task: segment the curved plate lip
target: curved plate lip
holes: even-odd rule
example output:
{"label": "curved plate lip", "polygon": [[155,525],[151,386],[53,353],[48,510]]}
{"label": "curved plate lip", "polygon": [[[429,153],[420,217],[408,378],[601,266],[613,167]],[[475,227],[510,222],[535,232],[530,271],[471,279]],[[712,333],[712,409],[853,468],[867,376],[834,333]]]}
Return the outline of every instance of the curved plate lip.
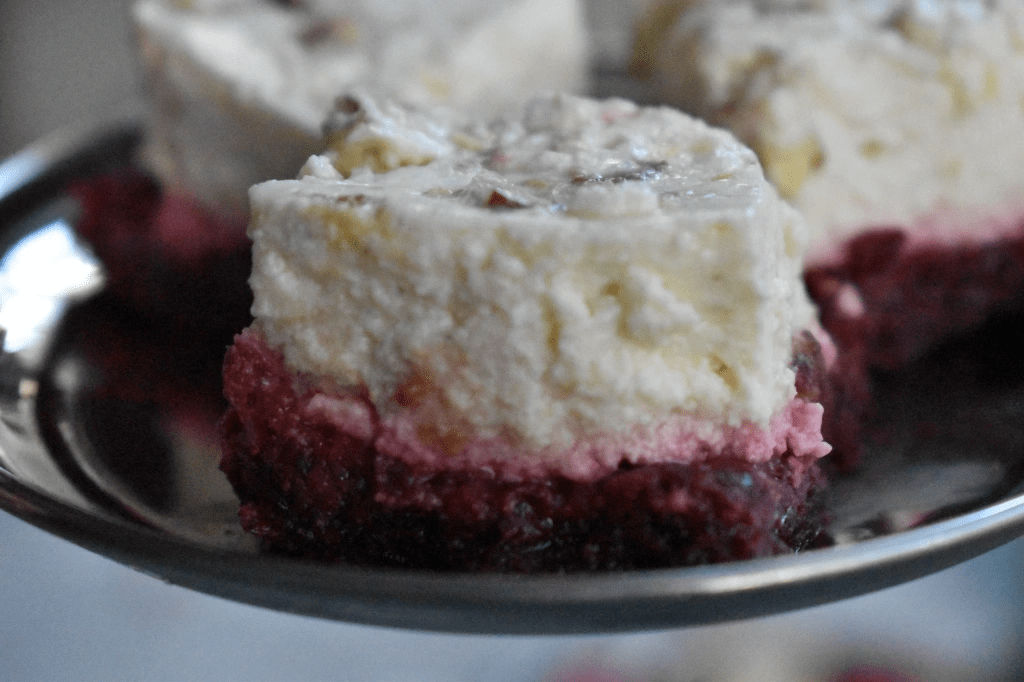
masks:
{"label": "curved plate lip", "polygon": [[[207,547],[126,517],[84,509],[4,468],[0,456],[0,509],[63,539],[165,581],[235,601],[305,615],[364,624],[458,633],[535,634],[572,634],[660,629],[754,617],[827,603],[906,582],[964,561],[1024,534],[1024,491],[966,514],[890,535],[808,552],[717,565],[611,573],[534,574],[440,573],[316,563]],[[56,185],[64,178],[139,142],[141,127],[133,117],[120,117],[113,122],[55,134],[0,164],[0,175],[8,174],[0,195],[0,208]],[[0,420],[33,433],[35,424],[18,424],[26,413],[0,411]],[[43,442],[31,442],[35,456],[49,457]],[[10,379],[32,378],[27,369],[18,377],[3,376],[6,392]]]}
{"label": "curved plate lip", "polygon": [[134,147],[141,138],[143,129],[141,107],[134,103],[127,103],[114,108],[115,112],[101,119],[59,129],[37,140],[5,159],[0,159],[0,202],[9,201],[12,197],[36,183],[44,182],[48,178],[86,168],[95,163],[98,158],[111,157],[128,147]]}
{"label": "curved plate lip", "polygon": [[921,577],[979,555],[1017,537],[1024,528],[1024,492],[962,516],[888,536],[804,553],[707,566],[608,573],[537,574],[446,573],[327,564],[208,548],[139,523],[87,512],[64,502],[0,469],[0,508],[52,534],[167,582],[240,602],[310,616],[364,624],[457,633],[528,634],[574,634],[646,630],[714,623],[804,608],[852,597]]}

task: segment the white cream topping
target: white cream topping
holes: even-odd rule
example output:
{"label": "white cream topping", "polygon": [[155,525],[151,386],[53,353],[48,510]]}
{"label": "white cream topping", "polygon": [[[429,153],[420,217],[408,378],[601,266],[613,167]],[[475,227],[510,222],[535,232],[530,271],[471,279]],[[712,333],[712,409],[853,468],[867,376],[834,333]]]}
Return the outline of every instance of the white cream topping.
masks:
{"label": "white cream topping", "polygon": [[[799,278],[807,230],[764,178],[753,154],[728,134],[669,108],[641,108],[622,100],[599,101],[554,94],[530,101],[522,117],[480,125],[355,96],[333,124],[339,135],[334,153],[310,159],[300,180],[266,182],[251,189],[254,311],[259,329],[294,369],[327,378],[338,387],[366,387],[379,410],[412,409],[439,432],[462,429],[534,448],[569,444],[591,433],[619,432],[681,416],[764,426],[795,396],[791,338],[814,319]],[[365,150],[374,139],[385,152],[367,157],[374,164],[388,158],[378,173],[359,163],[337,170],[349,144]]]}
{"label": "white cream topping", "polygon": [[293,177],[303,159],[316,150],[322,122],[338,93],[346,87],[374,85],[418,102],[444,102],[460,108],[491,113],[516,104],[539,89],[579,90],[587,87],[587,46],[579,0],[448,0],[440,4],[423,0],[307,0],[292,3],[263,0],[140,0],[133,9],[155,117],[155,164],[164,179],[216,202],[219,196],[228,195],[228,203],[242,204],[249,184],[269,178]]}
{"label": "white cream topping", "polygon": [[870,226],[914,226],[943,241],[957,236],[966,215],[974,222],[1006,219],[1024,214],[1022,195],[1024,166],[1024,5],[1014,0],[728,0],[689,3],[672,0],[681,15],[655,56],[657,79],[667,100],[730,128],[758,152],[769,176],[808,219],[814,234],[812,252],[824,250],[839,237]]}

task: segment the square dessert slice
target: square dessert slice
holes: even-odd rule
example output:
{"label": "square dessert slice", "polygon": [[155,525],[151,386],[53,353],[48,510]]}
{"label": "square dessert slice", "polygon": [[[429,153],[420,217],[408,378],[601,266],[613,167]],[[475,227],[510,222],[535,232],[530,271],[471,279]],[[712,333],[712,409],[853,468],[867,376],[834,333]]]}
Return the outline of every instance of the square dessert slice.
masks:
{"label": "square dessert slice", "polygon": [[816,496],[824,484],[818,460],[831,449],[820,433],[832,346],[819,330],[800,278],[806,226],[765,179],[753,153],[728,134],[672,109],[554,94],[531,100],[520,115],[482,123],[357,95],[343,99],[332,125],[334,150],[310,159],[298,180],[266,182],[251,189],[255,322],[227,352],[223,380],[230,407],[223,424],[223,468],[242,501],[242,524],[273,550],[302,556],[442,569],[555,570],[666,566],[745,558],[808,547],[817,540],[823,520]]}
{"label": "square dessert slice", "polygon": [[655,4],[639,29],[634,64],[637,73],[651,77],[661,99],[732,130],[758,153],[768,177],[807,218],[812,233],[806,279],[829,330],[842,348],[863,355],[872,367],[897,368],[945,338],[968,329],[1000,310],[1021,304],[1024,287],[1024,109],[1024,5],[1011,0],[971,1],[797,2],[793,0],[666,0]]}

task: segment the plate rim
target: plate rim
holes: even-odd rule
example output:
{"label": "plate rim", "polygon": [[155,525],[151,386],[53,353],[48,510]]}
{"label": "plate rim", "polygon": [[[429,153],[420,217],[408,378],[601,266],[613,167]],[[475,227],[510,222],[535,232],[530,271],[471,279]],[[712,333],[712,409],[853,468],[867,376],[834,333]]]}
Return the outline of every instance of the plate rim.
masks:
{"label": "plate rim", "polygon": [[[363,624],[455,633],[528,634],[573,634],[636,631],[716,623],[789,611],[852,597],[918,578],[980,555],[1024,534],[1024,492],[1017,492],[967,513],[894,534],[800,553],[705,566],[599,573],[536,574],[450,573],[326,564],[205,546],[128,518],[91,512],[57,496],[4,467],[0,449],[0,509],[51,534],[167,582],[236,601],[304,615]],[[135,115],[56,132],[0,163],[0,172],[27,168],[17,182],[4,184],[0,207],[33,200],[98,162],[135,149],[142,140],[142,127]],[[0,417],[8,426],[25,417],[26,410],[9,411],[0,403]],[[39,456],[50,456],[38,437]],[[5,393],[15,377],[3,376]],[[24,166],[25,158],[35,159],[35,166]],[[15,358],[3,352],[2,363]],[[37,424],[19,424],[32,431]]]}
{"label": "plate rim", "polygon": [[166,582],[235,601],[310,616],[363,624],[466,634],[575,634],[637,631],[717,623],[790,611],[845,599],[913,580],[965,561],[1017,538],[1024,529],[1024,492],[970,513],[892,535],[871,538],[852,544],[723,564],[616,572],[551,574],[449,573],[404,569],[383,569],[344,564],[330,564],[208,547],[128,519],[91,513],[60,500],[0,467],[0,508],[44,531]]}

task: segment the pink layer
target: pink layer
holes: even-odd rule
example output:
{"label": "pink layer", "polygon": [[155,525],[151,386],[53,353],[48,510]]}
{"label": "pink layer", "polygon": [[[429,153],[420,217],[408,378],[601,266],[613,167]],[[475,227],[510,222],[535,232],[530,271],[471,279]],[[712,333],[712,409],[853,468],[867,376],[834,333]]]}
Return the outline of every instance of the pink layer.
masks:
{"label": "pink layer", "polygon": [[1002,240],[1024,238],[1024,204],[1018,198],[991,210],[973,210],[949,208],[940,208],[919,216],[910,224],[900,224],[896,222],[880,222],[842,230],[838,236],[812,246],[806,258],[807,267],[826,267],[842,264],[848,256],[847,244],[861,235],[879,230],[900,230],[904,235],[903,248],[908,250],[929,249],[945,250],[977,247]]}
{"label": "pink layer", "polygon": [[[625,463],[633,465],[670,462],[686,464],[701,462],[718,456],[759,463],[789,452],[799,457],[808,456],[820,458],[832,450],[821,434],[823,405],[799,397],[792,400],[764,427],[749,423],[730,426],[691,416],[674,417],[654,425],[637,426],[625,432],[596,434],[578,440],[567,447],[548,447],[530,450],[508,439],[479,437],[462,442],[457,452],[446,452],[442,446],[422,437],[418,416],[414,410],[387,411],[380,409],[364,394],[330,394],[314,391],[300,408],[310,420],[327,422],[356,440],[371,443],[380,454],[411,464],[460,470],[493,468],[500,476],[511,479],[532,478],[554,474],[578,481],[595,480]],[[250,331],[244,335],[250,342],[256,333]]]}
{"label": "pink layer", "polygon": [[695,463],[715,457],[731,457],[755,463],[766,461],[787,451],[799,456],[822,457],[832,450],[821,435],[823,409],[821,405],[798,398],[793,400],[764,428],[750,424],[728,427],[693,418],[682,418],[649,427],[637,427],[629,433],[599,435],[579,440],[568,447],[525,451],[521,445],[499,438],[476,438],[471,440],[454,456],[419,437],[416,415],[402,411],[374,420],[375,408],[369,401],[359,397],[318,394],[309,401],[306,409],[329,421],[346,433],[373,442],[377,451],[408,463],[458,469],[497,468],[505,477],[528,478],[556,473],[578,481],[595,480],[625,462],[635,465],[664,462]]}

